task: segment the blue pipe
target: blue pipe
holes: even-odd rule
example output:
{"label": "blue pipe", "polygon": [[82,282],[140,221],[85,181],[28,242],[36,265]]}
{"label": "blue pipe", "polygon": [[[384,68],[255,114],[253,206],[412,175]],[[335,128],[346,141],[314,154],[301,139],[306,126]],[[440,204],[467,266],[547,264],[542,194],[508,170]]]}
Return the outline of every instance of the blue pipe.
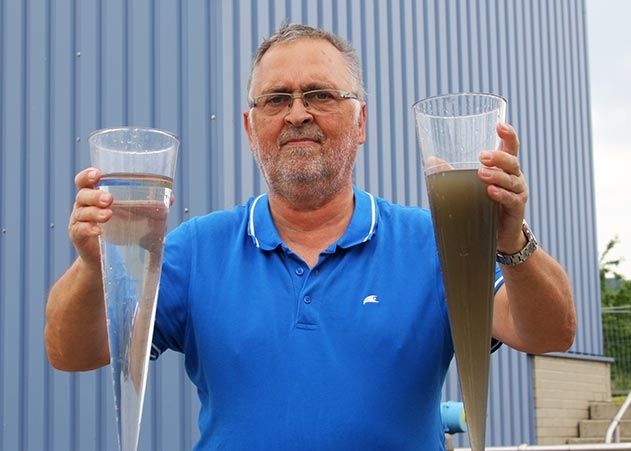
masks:
{"label": "blue pipe", "polygon": [[462,402],[450,401],[442,402],[440,408],[443,431],[450,434],[458,433],[467,431],[465,417],[464,406]]}

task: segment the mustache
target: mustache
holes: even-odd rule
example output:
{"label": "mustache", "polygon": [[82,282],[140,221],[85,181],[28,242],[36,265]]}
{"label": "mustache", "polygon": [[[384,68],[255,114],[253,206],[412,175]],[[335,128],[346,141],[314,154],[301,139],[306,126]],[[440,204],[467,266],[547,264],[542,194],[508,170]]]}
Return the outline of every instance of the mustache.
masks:
{"label": "mustache", "polygon": [[297,140],[308,139],[318,143],[322,143],[325,138],[323,132],[316,127],[295,127],[291,126],[284,129],[279,136],[278,141],[279,146],[281,146],[292,140]]}

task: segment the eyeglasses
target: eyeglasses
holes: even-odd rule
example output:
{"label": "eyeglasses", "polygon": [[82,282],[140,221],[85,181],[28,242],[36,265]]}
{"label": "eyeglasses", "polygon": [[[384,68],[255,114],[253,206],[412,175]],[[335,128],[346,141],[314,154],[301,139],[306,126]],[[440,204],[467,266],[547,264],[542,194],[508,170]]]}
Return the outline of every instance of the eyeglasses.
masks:
{"label": "eyeglasses", "polygon": [[319,89],[305,92],[299,94],[281,93],[271,93],[258,96],[253,99],[250,103],[250,108],[260,107],[262,112],[266,115],[271,116],[277,115],[281,112],[291,108],[294,99],[301,99],[306,109],[312,112],[329,113],[337,110],[339,101],[349,99],[358,99],[357,95],[347,91],[327,89]]}

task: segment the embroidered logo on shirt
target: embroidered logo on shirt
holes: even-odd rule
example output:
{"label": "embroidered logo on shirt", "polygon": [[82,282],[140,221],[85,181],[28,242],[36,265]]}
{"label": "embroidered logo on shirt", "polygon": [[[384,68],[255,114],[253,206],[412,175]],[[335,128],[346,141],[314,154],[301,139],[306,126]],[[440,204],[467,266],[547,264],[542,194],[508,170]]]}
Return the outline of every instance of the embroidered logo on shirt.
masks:
{"label": "embroidered logo on shirt", "polygon": [[364,305],[370,303],[379,303],[378,297],[375,295],[369,295],[364,298],[363,303]]}

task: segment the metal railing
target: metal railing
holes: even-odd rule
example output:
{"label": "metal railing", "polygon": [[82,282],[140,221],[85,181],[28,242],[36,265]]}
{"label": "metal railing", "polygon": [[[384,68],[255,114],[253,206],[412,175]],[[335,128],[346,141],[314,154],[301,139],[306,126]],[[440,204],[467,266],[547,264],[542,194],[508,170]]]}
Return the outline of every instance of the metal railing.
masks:
{"label": "metal railing", "polygon": [[607,430],[605,438],[605,443],[608,444],[612,443],[612,439],[615,432],[615,439],[616,443],[620,443],[620,422],[624,414],[628,408],[631,403],[631,391],[627,396],[624,402],[611,422]]}

